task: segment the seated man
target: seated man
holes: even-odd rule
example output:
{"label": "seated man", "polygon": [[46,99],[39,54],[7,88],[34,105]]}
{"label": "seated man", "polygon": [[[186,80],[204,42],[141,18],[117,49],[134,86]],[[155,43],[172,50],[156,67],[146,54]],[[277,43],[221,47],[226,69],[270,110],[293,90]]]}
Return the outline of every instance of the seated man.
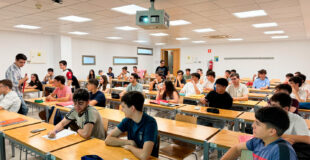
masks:
{"label": "seated man", "polygon": [[[292,89],[290,85],[286,84],[280,84],[276,86],[275,89],[275,93],[285,93],[289,95],[291,95],[292,91]],[[290,98],[292,99],[291,105],[289,109],[289,111],[293,113],[298,114],[299,104],[298,100],[294,98]]]}
{"label": "seated man", "polygon": [[225,73],[224,78],[225,78],[229,81],[227,82],[231,82],[230,75],[231,75],[231,71],[230,70],[226,70]]}
{"label": "seated man", "polygon": [[291,97],[296,99],[300,102],[306,102],[307,94],[305,90],[303,90],[300,88],[302,84],[302,79],[299,77],[296,76],[291,78],[290,77],[289,84],[292,88],[292,90]]}
{"label": "seated man", "polygon": [[48,72],[46,76],[44,77],[43,84],[52,84],[53,82],[54,76],[54,72],[53,68],[48,68]]}
{"label": "seated man", "polygon": [[282,137],[291,143],[291,144],[300,142],[301,143],[306,143],[310,144],[310,140],[309,131],[306,123],[304,119],[298,115],[291,112],[289,112],[289,109],[292,101],[289,95],[285,93],[277,93],[273,95],[270,100],[271,106],[274,106],[282,108],[283,110],[287,112],[290,122],[289,128],[285,131]]}
{"label": "seated man", "polygon": [[290,124],[289,118],[286,112],[282,109],[278,107],[265,107],[258,110],[255,114],[256,119],[252,126],[253,126],[253,134],[254,138],[244,143],[240,143],[229,149],[227,153],[220,160],[234,160],[238,158],[241,154],[241,150],[248,150],[253,151],[253,159],[258,160],[298,160],[295,152],[291,145],[286,141],[281,138],[282,134],[289,128],[289,122]]}
{"label": "seated man", "polygon": [[57,101],[62,102],[71,101],[72,99],[72,95],[71,88],[69,86],[65,85],[65,77],[60,75],[54,78],[54,85],[56,88],[53,92],[52,94],[51,94],[47,97],[46,98],[47,101]]}
{"label": "seated man", "polygon": [[174,82],[174,86],[176,87],[180,87],[183,88],[183,87],[186,83],[186,81],[183,76],[183,74],[184,74],[182,70],[178,70],[177,72],[177,76]]}
{"label": "seated man", "polygon": [[120,93],[121,98],[126,92],[134,91],[137,91],[142,93],[143,92],[143,88],[142,84],[138,83],[139,76],[135,73],[132,73],[129,80],[130,82],[130,84],[125,88],[127,89]]}
{"label": "seated man", "polygon": [[185,84],[181,91],[179,92],[181,93],[185,93],[185,96],[193,95],[197,94],[201,94],[203,92],[203,88],[201,84],[199,83],[200,75],[199,73],[192,73],[191,76],[191,81]]}
{"label": "seated man", "polygon": [[151,81],[149,85],[149,89],[150,91],[154,90],[158,90],[162,87],[164,79],[164,75],[163,72],[160,71],[155,74],[155,78],[152,82]]}
{"label": "seated man", "polygon": [[73,96],[74,105],[74,109],[73,109],[68,113],[67,114],[63,120],[57,124],[53,130],[48,133],[48,137],[52,138],[56,136],[57,132],[63,130],[65,126],[69,124],[70,122],[75,121],[79,128],[77,132],[80,136],[86,139],[88,139],[92,137],[104,140],[105,138],[105,134],[103,126],[103,122],[102,118],[99,113],[94,107],[90,106],[89,105],[89,94],[87,90],[83,89],[80,89],[76,90]]}
{"label": "seated man", "polygon": [[[136,91],[132,91],[125,94],[121,99],[122,110],[125,114],[126,119],[125,117],[122,121],[107,137],[105,141],[106,145],[115,146],[121,146],[130,151],[137,157],[144,160],[149,158],[151,156],[158,157],[158,145],[157,136],[158,132],[156,120],[152,117],[143,112],[144,97],[141,93]],[[123,132],[127,132],[127,140],[120,139],[118,138]]]}
{"label": "seated man", "polygon": [[106,106],[106,100],[105,96],[102,92],[98,90],[98,87],[99,83],[97,79],[91,79],[88,81],[87,88],[89,92],[90,90],[90,100],[89,105],[93,106],[97,106],[104,107]]}
{"label": "seated man", "polygon": [[129,77],[130,74],[129,73],[127,70],[127,67],[126,66],[122,68],[122,71],[118,77],[118,79],[126,80],[127,81]]}
{"label": "seated man", "polygon": [[21,101],[19,97],[16,92],[12,91],[12,87],[13,87],[12,81],[7,79],[4,79],[0,81],[0,110],[4,109],[9,111],[12,112],[16,112],[16,114],[19,110],[21,105]]}
{"label": "seated man", "polygon": [[190,74],[191,70],[192,69],[188,68],[185,70],[184,80],[185,78],[186,81],[191,79],[191,72]]}
{"label": "seated man", "polygon": [[215,80],[215,72],[213,71],[207,71],[206,76],[207,74],[207,81],[204,82],[203,87],[206,91],[212,91],[214,90]]}
{"label": "seated man", "polygon": [[263,70],[258,71],[258,78],[255,79],[253,83],[253,88],[260,89],[268,89],[270,86],[270,82],[268,78],[266,76],[267,73],[265,69],[261,69]]}
{"label": "seated man", "polygon": [[226,90],[230,95],[233,99],[235,101],[247,101],[248,99],[248,89],[245,84],[240,83],[240,78],[238,73],[235,73],[230,75],[230,79],[232,83],[226,88]]}

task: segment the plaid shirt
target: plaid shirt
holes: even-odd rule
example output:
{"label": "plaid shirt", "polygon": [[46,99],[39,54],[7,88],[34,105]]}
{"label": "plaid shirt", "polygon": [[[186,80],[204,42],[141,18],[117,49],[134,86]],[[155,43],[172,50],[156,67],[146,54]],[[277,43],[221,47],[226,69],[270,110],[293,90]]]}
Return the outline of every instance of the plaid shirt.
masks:
{"label": "plaid shirt", "polygon": [[13,84],[12,90],[16,92],[18,96],[22,96],[21,89],[22,91],[22,85],[19,86],[18,83],[19,85],[19,80],[22,79],[21,73],[21,69],[13,63],[7,70],[5,75],[7,80],[8,79],[11,80]]}

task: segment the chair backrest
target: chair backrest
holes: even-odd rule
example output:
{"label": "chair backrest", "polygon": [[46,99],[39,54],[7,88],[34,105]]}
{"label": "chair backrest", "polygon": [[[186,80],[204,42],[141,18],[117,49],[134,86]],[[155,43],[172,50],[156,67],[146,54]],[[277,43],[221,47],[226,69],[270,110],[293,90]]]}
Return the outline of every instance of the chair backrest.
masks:
{"label": "chair backrest", "polygon": [[54,121],[57,110],[57,108],[54,108],[54,109],[51,115],[50,115],[48,123],[51,124],[55,125],[54,124]]}
{"label": "chair backrest", "polygon": [[105,118],[102,118],[103,122],[103,126],[105,134],[106,138],[107,136],[108,126],[109,120]]}
{"label": "chair backrest", "polygon": [[187,122],[188,123],[197,124],[197,117],[190,116],[178,114],[176,114],[175,120],[178,121]]}

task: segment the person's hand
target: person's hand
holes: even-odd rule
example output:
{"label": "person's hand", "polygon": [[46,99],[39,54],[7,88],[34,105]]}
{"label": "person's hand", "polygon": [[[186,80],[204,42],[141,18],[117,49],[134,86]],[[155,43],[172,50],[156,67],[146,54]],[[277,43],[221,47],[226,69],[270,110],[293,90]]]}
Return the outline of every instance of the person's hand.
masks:
{"label": "person's hand", "polygon": [[200,99],[200,102],[203,104],[207,103],[206,102],[205,98],[204,97]]}
{"label": "person's hand", "polygon": [[135,141],[131,140],[127,140],[129,141],[128,145],[135,146],[137,146]]}
{"label": "person's hand", "polygon": [[123,147],[123,148],[129,151],[130,151],[130,149],[131,145],[125,145],[121,147]]}
{"label": "person's hand", "polygon": [[56,134],[56,131],[52,130],[54,131],[50,131],[48,134],[48,137],[51,138],[55,138]]}
{"label": "person's hand", "polygon": [[295,142],[296,141],[290,138],[282,138],[291,144],[292,146]]}
{"label": "person's hand", "polygon": [[35,88],[37,88],[37,85],[32,86]]}
{"label": "person's hand", "polygon": [[258,74],[254,74],[253,77],[256,77],[257,75]]}

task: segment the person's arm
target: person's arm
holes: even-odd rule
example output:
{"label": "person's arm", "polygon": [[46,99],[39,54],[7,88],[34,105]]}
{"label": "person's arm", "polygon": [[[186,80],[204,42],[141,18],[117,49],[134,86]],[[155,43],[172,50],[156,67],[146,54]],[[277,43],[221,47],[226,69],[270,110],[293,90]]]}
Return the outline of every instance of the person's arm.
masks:
{"label": "person's arm", "polygon": [[283,133],[282,138],[286,140],[292,144],[297,143],[305,143],[310,144],[310,136],[304,135],[290,135],[284,134]]}
{"label": "person's arm", "polygon": [[156,100],[161,100],[163,96],[163,92],[161,88],[157,93],[156,98]]}
{"label": "person's arm", "polygon": [[248,101],[248,95],[246,95],[248,94],[244,95],[241,97],[234,97],[233,100],[236,101]]}
{"label": "person's arm", "polygon": [[257,75],[255,74],[254,73],[252,80],[252,82],[254,82]]}
{"label": "person's arm", "polygon": [[145,142],[142,149],[136,147],[131,145],[125,145],[124,147],[125,149],[130,151],[137,157],[142,160],[146,160],[149,159],[150,156],[152,152],[154,146],[154,142],[150,141],[146,141],[148,142]]}
{"label": "person's arm", "polygon": [[93,130],[94,124],[90,123],[88,123],[84,125],[83,129],[78,129],[78,131],[77,131],[80,136],[86,139],[89,139],[91,136],[91,134]]}
{"label": "person's arm", "polygon": [[240,143],[236,145],[228,150],[225,154],[221,159],[222,160],[235,160],[241,155],[241,151],[243,150],[247,150],[246,143]]}
{"label": "person's arm", "polygon": [[292,88],[292,92],[295,96],[296,99],[300,102],[304,102],[306,101],[302,99],[299,94],[297,90],[296,89],[295,90],[293,86]]}
{"label": "person's arm", "polygon": [[94,99],[95,100],[91,100],[89,103],[90,106],[95,106],[98,102],[98,101]]}
{"label": "person's arm", "polygon": [[71,93],[67,93],[65,97],[57,98],[55,99],[60,102],[65,102],[70,100],[70,97],[73,95]]}
{"label": "person's arm", "polygon": [[50,138],[54,138],[56,136],[57,132],[62,131],[66,125],[67,125],[72,121],[66,118],[62,118],[64,119],[56,125],[53,130],[48,133],[48,137]]}
{"label": "person's arm", "polygon": [[173,94],[173,99],[172,100],[168,100],[168,102],[174,103],[178,104],[179,102],[179,97],[178,93],[174,91]]}
{"label": "person's arm", "polygon": [[149,90],[152,91],[153,89],[154,84],[156,83],[156,78],[155,80],[151,82],[149,86]]}
{"label": "person's arm", "polygon": [[196,94],[200,94],[201,92],[197,86],[195,82],[192,81],[195,91]]}
{"label": "person's arm", "polygon": [[118,127],[115,127],[111,133],[109,134],[105,140],[106,145],[110,146],[114,146],[118,147],[120,146],[129,145],[136,146],[135,142],[132,140],[126,140],[117,138],[123,133]]}

